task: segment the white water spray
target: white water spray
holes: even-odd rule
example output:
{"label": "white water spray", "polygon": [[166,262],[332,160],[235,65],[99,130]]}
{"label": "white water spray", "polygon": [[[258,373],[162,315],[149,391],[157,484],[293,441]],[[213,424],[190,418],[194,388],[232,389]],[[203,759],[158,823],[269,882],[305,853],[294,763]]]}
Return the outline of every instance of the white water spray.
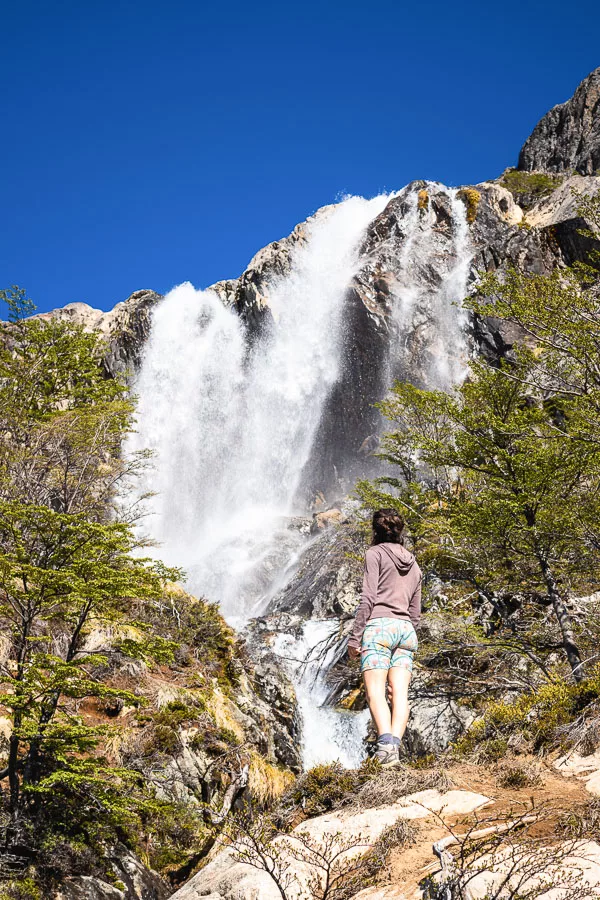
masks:
{"label": "white water spray", "polygon": [[128,452],[148,448],[155,452],[155,468],[141,490],[157,492],[150,502],[146,527],[160,545],[160,554],[168,563],[185,567],[191,590],[217,600],[230,620],[241,622],[264,605],[275,571],[284,567],[299,542],[290,531],[275,542],[283,517],[294,514],[293,503],[327,398],[340,373],[340,331],[343,302],[349,282],[360,264],[358,246],[368,223],[384,208],[389,198],[384,196],[369,200],[353,197],[324,210],[307,222],[308,240],[296,248],[290,272],[269,284],[269,307],[276,322],[271,335],[246,358],[244,328],[235,314],[224,308],[214,291],[196,291],[187,283],[175,289],[157,306],[141,370],[135,386],[138,402],[138,432],[129,440]]}
{"label": "white water spray", "polygon": [[[362,264],[358,250],[367,225],[384,209],[390,197],[382,196],[369,201],[355,197],[321,211],[306,224],[306,241],[295,246],[289,273],[269,282],[268,302],[274,321],[273,329],[248,352],[246,329],[236,314],[225,307],[214,290],[197,291],[188,283],[173,289],[154,310],[151,332],[134,390],[138,397],[138,430],[129,440],[126,453],[149,448],[154,454],[154,465],[139,493],[153,492],[144,528],[158,544],[157,554],[168,563],[186,569],[190,591],[217,600],[229,621],[239,625],[260,612],[281,583],[282,574],[301,549],[303,537],[285,527],[285,517],[306,511],[293,509],[301,478],[311,453],[327,399],[342,373],[341,338],[345,291]],[[461,377],[462,320],[455,303],[465,296],[469,262],[468,231],[464,206],[452,189],[431,185],[451,199],[451,253],[442,261],[431,210],[423,216],[413,190],[402,226],[404,239],[394,266],[397,278],[393,313],[404,336],[426,325],[434,362],[428,374],[432,385],[445,387]],[[338,758],[346,765],[358,764],[368,714],[340,713],[323,707],[328,691],[319,667],[309,660],[307,667],[291,663],[303,725],[305,766]],[[275,646],[280,655],[300,658],[318,646],[332,623],[308,622],[299,640],[282,635]],[[436,281],[430,277],[432,261],[443,276]]]}
{"label": "white water spray", "polygon": [[310,620],[304,626],[301,637],[296,638],[287,634],[279,635],[274,647],[275,652],[286,661],[294,680],[298,705],[303,725],[302,761],[306,769],[318,764],[338,761],[348,768],[357,768],[364,756],[363,740],[369,718],[368,710],[359,713],[347,712],[326,706],[326,702],[329,691],[323,675],[333,660],[335,646],[331,647],[323,658],[319,651],[322,646],[337,630],[337,620]]}
{"label": "white water spray", "polygon": [[[408,209],[402,220],[403,238],[395,268],[396,279],[393,290],[395,300],[393,311],[400,342],[393,350],[391,363],[402,362],[407,342],[416,338],[425,344],[432,360],[425,373],[428,386],[447,390],[462,380],[466,374],[464,330],[466,319],[460,305],[466,293],[471,258],[466,208],[457,189],[429,181],[423,193],[427,198],[425,206],[419,206],[419,196],[414,189],[406,191],[405,198]],[[437,195],[449,201],[451,220],[448,224],[449,235],[441,235],[433,205]]]}

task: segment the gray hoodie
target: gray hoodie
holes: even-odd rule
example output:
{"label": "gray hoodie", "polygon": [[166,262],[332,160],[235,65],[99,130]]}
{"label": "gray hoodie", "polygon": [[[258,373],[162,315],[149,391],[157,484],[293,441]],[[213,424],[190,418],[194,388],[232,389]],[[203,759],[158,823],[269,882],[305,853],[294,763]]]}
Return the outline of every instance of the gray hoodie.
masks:
{"label": "gray hoodie", "polygon": [[362,594],[348,646],[360,649],[362,634],[367,623],[373,619],[384,617],[405,619],[411,621],[416,628],[419,623],[421,614],[421,584],[422,574],[414,556],[401,545],[393,543],[381,543],[370,547],[366,553]]}

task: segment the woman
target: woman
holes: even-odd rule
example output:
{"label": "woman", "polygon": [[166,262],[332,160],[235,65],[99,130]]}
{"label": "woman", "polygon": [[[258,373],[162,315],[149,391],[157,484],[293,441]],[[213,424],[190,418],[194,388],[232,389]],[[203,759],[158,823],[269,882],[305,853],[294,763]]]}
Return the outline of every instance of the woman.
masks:
{"label": "woman", "polygon": [[[380,509],[373,514],[373,541],[366,554],[362,595],[352,632],[347,646],[351,659],[361,655],[361,669],[363,674],[369,708],[377,729],[378,737],[374,756],[385,765],[399,760],[399,747],[408,719],[408,689],[411,677],[414,653],[418,644],[415,628],[419,625],[421,610],[421,571],[414,556],[403,547],[404,520],[395,509]],[[391,713],[386,698],[386,684],[390,688],[392,704]]]}

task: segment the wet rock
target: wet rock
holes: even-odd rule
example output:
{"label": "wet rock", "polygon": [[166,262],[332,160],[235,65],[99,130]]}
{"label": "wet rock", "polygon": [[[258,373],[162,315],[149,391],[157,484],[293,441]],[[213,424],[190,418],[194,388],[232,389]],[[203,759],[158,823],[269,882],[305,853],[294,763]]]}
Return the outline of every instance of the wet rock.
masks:
{"label": "wet rock", "polygon": [[310,529],[310,533],[314,535],[341,523],[343,519],[343,515],[340,509],[336,508],[331,508],[321,513],[314,513]]}
{"label": "wet rock", "polygon": [[253,663],[253,687],[256,694],[265,706],[265,713],[269,718],[271,734],[271,752],[275,759],[295,772],[299,772],[301,768],[301,758],[299,746],[300,736],[300,723],[295,692],[292,683],[283,668],[282,664],[269,648],[261,634],[261,623],[257,622],[249,630],[248,646]]}
{"label": "wet rock", "polygon": [[302,619],[311,618],[331,618],[346,617],[354,612],[358,603],[362,582],[363,563],[360,554],[364,553],[364,535],[359,523],[339,510],[341,519],[339,524],[316,535],[301,555],[296,570],[289,579],[285,587],[272,600],[265,614],[268,619],[277,618],[284,614],[291,614]]}

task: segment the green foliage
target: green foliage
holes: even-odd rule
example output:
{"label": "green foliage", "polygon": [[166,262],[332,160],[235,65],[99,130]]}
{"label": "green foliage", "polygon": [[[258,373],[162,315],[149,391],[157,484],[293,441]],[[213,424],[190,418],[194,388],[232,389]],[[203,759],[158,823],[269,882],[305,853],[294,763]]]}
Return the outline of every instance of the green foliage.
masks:
{"label": "green foliage", "polygon": [[[598,563],[598,544],[592,538],[598,517],[598,489],[600,485],[600,444],[576,439],[567,417],[557,418],[555,406],[550,408],[531,388],[526,377],[513,378],[510,366],[494,368],[481,361],[472,363],[471,376],[453,395],[397,384],[381,408],[397,428],[383,440],[383,456],[398,467],[401,477],[379,479],[374,486],[358,486],[363,500],[401,506],[415,536],[415,544],[425,567],[492,600],[505,593],[527,593],[553,605],[559,633],[554,644],[561,644],[576,675],[582,674],[571,621],[558,585],[587,586]],[[521,376],[535,369],[536,355],[522,349],[519,358]],[[390,485],[395,493],[387,495],[383,488]]]}
{"label": "green foliage", "polygon": [[539,784],[541,780],[539,772],[531,766],[515,765],[503,766],[498,777],[498,783],[502,788],[518,789],[529,788]]}
{"label": "green foliage", "polygon": [[42,890],[34,873],[32,874],[26,874],[12,879],[0,887],[0,900],[43,900],[43,895]]}
{"label": "green foliage", "polygon": [[194,697],[193,702],[188,703],[181,699],[171,701],[161,708],[154,716],[155,723],[175,729],[185,724],[189,724],[195,721],[200,713],[206,709],[206,702],[202,696]]}
{"label": "green foliage", "polygon": [[506,172],[501,179],[500,184],[511,192],[517,201],[527,200],[529,205],[556,189],[563,179],[559,176],[554,176],[543,173],[524,172],[513,169]]}
{"label": "green foliage", "polygon": [[[181,662],[189,662],[190,657],[200,662],[206,674],[215,678],[226,694],[239,683],[239,656],[242,647],[236,642],[235,634],[220,615],[217,604],[192,597],[181,590],[170,587],[150,603],[132,604],[137,622],[148,629],[160,628],[162,637],[176,647],[175,656]],[[205,688],[204,683],[198,687]]]}
{"label": "green foliage", "polygon": [[[119,519],[119,486],[143,464],[145,456],[126,462],[121,455],[121,441],[131,426],[133,407],[122,380],[106,377],[102,364],[103,345],[98,335],[53,317],[26,318],[34,311],[24,292],[16,287],[0,295],[9,305],[9,323],[0,324],[0,593],[0,624],[10,643],[0,686],[0,703],[12,722],[8,756],[0,777],[8,783],[0,812],[4,846],[27,841],[39,852],[39,866],[53,878],[62,875],[45,854],[66,858],[70,867],[87,847],[102,857],[102,845],[119,837],[134,846],[154,799],[137,772],[113,765],[101,755],[102,744],[112,736],[110,726],[92,725],[77,711],[89,699],[104,700],[116,698],[135,706],[144,701],[121,685],[115,688],[98,674],[110,666],[110,657],[127,655],[151,664],[172,662],[180,644],[153,631],[149,621],[131,622],[130,608],[133,598],[139,610],[163,601],[166,580],[177,580],[180,572],[136,555],[137,541],[129,525]],[[86,640],[93,630],[105,628],[117,636],[103,653],[86,651]],[[5,889],[11,897],[29,896],[36,886],[24,879]]]}
{"label": "green foliage", "polygon": [[152,798],[146,801],[141,813],[141,822],[144,838],[144,847],[139,842],[136,846],[141,857],[145,859],[150,867],[164,875],[175,873],[191,859],[200,854],[203,848],[211,838],[213,830],[204,823],[201,810],[186,804]]}
{"label": "green foliage", "polygon": [[589,677],[575,684],[571,684],[562,679],[542,685],[539,689],[519,696],[512,701],[497,701],[488,705],[482,717],[475,722],[457,745],[458,752],[470,753],[477,749],[482,749],[487,759],[499,758],[505,754],[510,737],[519,736],[529,743],[533,750],[561,746],[563,741],[562,727],[573,721],[600,698],[600,670],[595,670]]}
{"label": "green foliage", "polygon": [[36,307],[32,300],[27,297],[27,292],[14,284],[11,288],[4,290],[0,290],[0,301],[6,303],[8,310],[8,321],[13,324],[21,321],[35,312]]}

